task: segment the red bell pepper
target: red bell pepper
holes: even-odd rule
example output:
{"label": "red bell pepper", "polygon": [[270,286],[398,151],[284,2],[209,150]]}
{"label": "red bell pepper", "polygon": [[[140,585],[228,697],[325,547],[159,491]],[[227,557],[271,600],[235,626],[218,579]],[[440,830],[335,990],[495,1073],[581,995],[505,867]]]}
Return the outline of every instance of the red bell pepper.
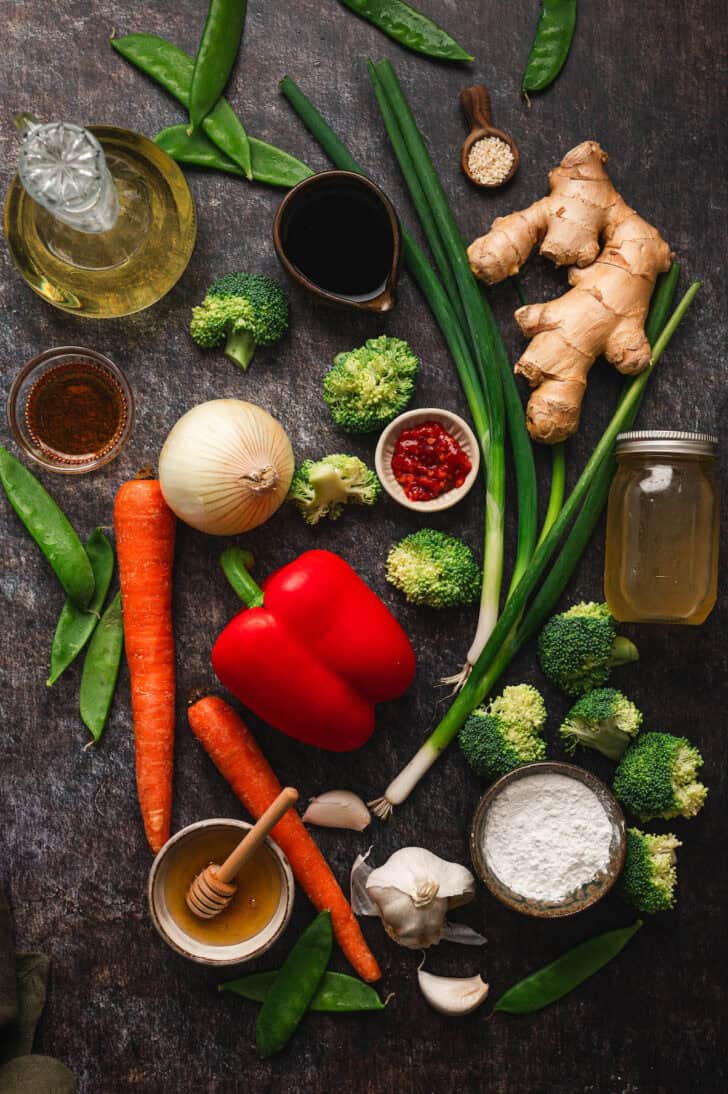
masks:
{"label": "red bell pepper", "polygon": [[374,731],[374,703],[399,697],[411,684],[415,669],[414,653],[406,634],[379,598],[341,557],[325,550],[310,550],[274,573],[259,588],[248,572],[253,556],[235,547],[224,552],[221,561],[227,577],[247,607],[226,626],[212,649],[212,666],[222,684],[253,712],[280,731],[303,742],[334,751],[350,751],[363,745]]}

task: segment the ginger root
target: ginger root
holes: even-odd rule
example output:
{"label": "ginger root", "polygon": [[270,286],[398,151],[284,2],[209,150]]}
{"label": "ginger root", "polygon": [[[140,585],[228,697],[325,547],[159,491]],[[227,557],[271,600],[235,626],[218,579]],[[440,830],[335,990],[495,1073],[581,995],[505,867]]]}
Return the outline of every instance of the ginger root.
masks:
{"label": "ginger root", "polygon": [[588,373],[596,357],[602,354],[623,373],[632,374],[644,370],[650,362],[650,348],[643,329],[656,277],[670,268],[672,253],[658,232],[627,205],[612,184],[603,166],[608,157],[596,141],[586,141],[571,150],[549,176],[550,194],[528,208],[495,220],[489,233],[473,242],[467,251],[474,274],[490,285],[518,272],[537,243],[541,252],[558,266],[569,265],[570,291],[553,301],[520,307],[514,315],[521,329],[532,340],[514,368],[525,377],[534,390],[527,408],[528,430],[533,439],[553,445],[576,432]]}

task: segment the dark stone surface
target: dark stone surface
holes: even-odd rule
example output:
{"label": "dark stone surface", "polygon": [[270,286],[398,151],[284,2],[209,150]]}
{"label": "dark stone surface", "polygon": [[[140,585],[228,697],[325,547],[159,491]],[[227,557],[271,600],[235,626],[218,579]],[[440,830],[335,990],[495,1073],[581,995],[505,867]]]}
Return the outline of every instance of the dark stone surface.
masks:
{"label": "dark stone surface", "polygon": [[[0,705],[0,874],[14,907],[20,946],[52,954],[51,992],[36,1047],[69,1063],[84,1094],[347,1090],[361,1094],[460,1090],[598,1092],[622,1094],[722,1089],[726,1077],[718,1058],[725,993],[725,803],[726,603],[700,629],[633,627],[643,660],[619,676],[653,728],[689,733],[704,750],[711,797],[698,820],[673,823],[681,840],[679,910],[650,922],[619,960],[571,997],[533,1018],[486,1021],[484,1011],[457,1023],[428,1010],[415,987],[416,955],[394,947],[373,920],[364,925],[395,999],[379,1017],[308,1017],[284,1057],[261,1064],[251,1048],[255,1006],[216,994],[217,975],[187,964],[164,948],[147,919],[144,890],[150,860],[137,811],[126,669],[102,745],[89,751],[77,711],[78,666],[47,691],[44,683],[51,636],[62,598],[51,574],[2,499]],[[229,93],[252,133],[285,146],[321,169],[326,162],[276,92],[277,79],[289,71],[313,97],[396,201],[406,222],[414,221],[380,127],[362,63],[365,55],[392,57],[434,152],[466,238],[496,215],[542,195],[547,171],[576,142],[595,136],[612,154],[612,175],[627,199],[671,241],[687,278],[703,277],[705,286],[651,385],[643,426],[722,429],[726,299],[721,271],[725,247],[724,9],[717,1],[582,3],[572,55],[558,83],[526,110],[516,91],[537,12],[533,0],[469,4],[421,2],[479,56],[472,68],[445,67],[403,51],[331,0],[279,5],[251,0],[243,54]],[[166,299],[145,314],[114,323],[84,322],[52,310],[29,292],[0,248],[3,315],[0,331],[3,394],[23,360],[51,345],[81,342],[107,353],[125,369],[138,395],[135,435],[120,459],[99,473],[76,479],[41,476],[83,535],[111,522],[113,492],[141,464],[154,461],[168,428],[198,401],[225,395],[254,399],[281,417],[299,458],[345,447],[371,459],[374,440],[349,441],[332,430],[319,399],[321,377],[333,354],[383,330],[409,339],[424,361],[416,403],[466,409],[453,367],[428,311],[406,276],[397,310],[386,320],[324,311],[294,291],[292,334],[275,352],[261,352],[245,378],[221,355],[196,351],[186,332],[189,310],[213,275],[241,267],[277,273],[269,230],[278,192],[190,170],[199,216],[199,242],[186,276]],[[176,104],[108,49],[109,32],[158,31],[194,52],[204,6],[189,0],[120,6],[107,0],[6,0],[0,73],[2,188],[6,191],[17,153],[9,116],[18,108],[79,121],[127,125],[149,134],[184,118]],[[380,791],[422,740],[442,707],[432,682],[461,661],[475,622],[471,610],[438,615],[405,607],[383,580],[386,545],[421,522],[385,500],[378,508],[311,531],[288,508],[248,539],[265,574],[315,543],[333,548],[353,563],[395,610],[416,644],[418,681],[406,698],[382,708],[372,744],[351,757],[315,753],[250,720],[281,779],[299,786],[302,797],[343,785],[369,797]],[[191,736],[183,714],[189,687],[212,683],[208,659],[211,641],[237,607],[216,563],[222,544],[180,526],[174,596],[179,678],[174,828],[208,815],[242,815],[239,805]],[[484,952],[444,945],[427,960],[432,971],[464,975],[482,969],[496,993],[584,937],[632,918],[615,896],[574,921],[534,923],[505,910],[482,892],[459,917],[487,932]],[[389,824],[362,835],[322,831],[320,842],[342,882],[356,853],[373,843],[376,861],[411,842],[466,863],[468,826],[480,789],[453,749]],[[521,148],[523,168],[509,192],[488,198],[467,187],[456,164],[464,130],[456,99],[460,87],[479,79],[491,86],[496,124],[512,132]],[[614,404],[619,380],[603,362],[593,370],[580,436],[569,446],[569,478],[577,474]],[[600,527],[572,581],[567,599],[600,597],[604,534]],[[476,495],[435,523],[480,545],[482,504]],[[564,278],[536,259],[525,279],[532,300],[560,292]],[[510,318],[513,296],[507,286],[492,295],[514,356],[521,343]],[[263,966],[275,967],[312,912],[299,895],[292,928]],[[543,683],[529,648],[507,677]],[[550,713],[550,751],[565,701],[545,687]],[[607,777],[610,767],[589,756],[584,763]],[[544,486],[549,461],[538,452]]]}

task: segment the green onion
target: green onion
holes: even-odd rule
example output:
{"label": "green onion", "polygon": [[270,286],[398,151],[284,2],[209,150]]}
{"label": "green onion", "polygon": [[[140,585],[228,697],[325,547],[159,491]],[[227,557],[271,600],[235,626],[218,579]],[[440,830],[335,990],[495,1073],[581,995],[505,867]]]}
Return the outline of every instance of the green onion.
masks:
{"label": "green onion", "polygon": [[[693,282],[668,321],[668,316],[680,269],[676,264],[657,284],[645,330],[654,348],[650,368],[627,383],[614,415],[564,506],[558,506],[561,453],[555,453],[551,497],[539,543],[521,579],[513,589],[500,620],[474,666],[471,676],[433,733],[387,789],[384,796],[370,803],[379,817],[389,816],[394,805],[402,802],[456,735],[465,718],[490,692],[515,654],[552,612],[592,534],[605,505],[614,469],[614,444],[618,433],[631,427],[638,412],[649,376],[699,289],[700,282]],[[406,230],[404,236],[406,262],[425,296],[449,344],[470,403],[467,387],[478,381],[468,369],[474,366],[462,333],[458,327],[454,310],[426,257]],[[293,81],[286,77],[280,88],[307,127],[338,168],[363,172],[349,151]],[[537,591],[537,584],[572,520],[572,525],[561,550]]]}
{"label": "green onion", "polygon": [[477,367],[488,410],[489,432],[483,453],[486,483],[483,579],[476,644],[482,646],[495,626],[499,612],[502,577],[505,521],[505,426],[503,390],[497,363],[493,329],[487,322],[483,306],[483,298],[471,271],[460,232],[450,211],[440,182],[393,69],[386,61],[369,67],[380,106],[384,102],[383,116],[393,148],[407,183],[414,172],[421,187],[410,191],[417,207],[426,201],[426,215],[420,218],[434,254],[445,252],[441,274],[448,282],[454,282],[466,323],[465,328]]}
{"label": "green onion", "polygon": [[467,322],[466,329],[488,403],[491,432],[490,445],[484,456],[487,476],[486,523],[483,591],[477,632],[462,672],[449,681],[461,687],[489,636],[498,617],[502,574],[505,500],[505,422],[507,418],[516,476],[519,516],[514,579],[517,584],[534,550],[537,525],[537,499],[535,467],[531,443],[527,433],[523,409],[505,346],[489,306],[472,273],[463,241],[441,184],[405,96],[389,61],[368,66],[385,126],[432,251],[447,284],[455,284]]}
{"label": "green onion", "polygon": [[[394,806],[404,801],[418,782],[455,737],[467,717],[485,698],[502,672],[526,639],[539,626],[568,579],[584,547],[602,508],[611,478],[610,464],[617,435],[633,423],[651,373],[700,287],[701,282],[693,282],[655,342],[650,366],[644,372],[630,380],[614,414],[560,513],[536,550],[531,563],[509,600],[489,640],[477,661],[469,678],[438,725],[420,749],[388,787],[382,797],[368,803],[380,818],[388,818]],[[568,538],[554,567],[555,576],[549,585],[550,574],[541,589],[548,585],[547,595],[536,596],[537,610],[518,625],[527,603],[567,527],[586,498],[584,522],[575,524],[580,535],[573,540]],[[596,483],[599,488],[593,496],[589,492]]]}
{"label": "green onion", "polygon": [[[551,528],[562,508],[565,489],[566,463],[565,442],[561,442],[552,446],[552,464],[550,493],[542,527],[537,546],[541,544]],[[518,583],[515,573],[511,591]]]}
{"label": "green onion", "polygon": [[[550,529],[561,509],[565,490],[566,470],[566,447],[564,441],[551,446],[552,463],[550,492],[541,532],[536,545],[540,544]],[[519,300],[520,306],[526,306],[529,302],[520,277],[516,275],[510,278]],[[522,574],[517,565],[513,574],[508,597],[515,588]]]}

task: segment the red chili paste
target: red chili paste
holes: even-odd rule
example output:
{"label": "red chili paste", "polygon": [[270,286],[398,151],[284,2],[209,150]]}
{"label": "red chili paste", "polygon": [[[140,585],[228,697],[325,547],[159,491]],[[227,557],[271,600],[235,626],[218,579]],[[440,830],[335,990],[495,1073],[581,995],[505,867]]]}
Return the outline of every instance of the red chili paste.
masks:
{"label": "red chili paste", "polygon": [[471,461],[457,440],[437,422],[431,421],[402,431],[397,441],[392,459],[392,471],[409,500],[422,502],[432,500],[462,485],[471,469]]}

